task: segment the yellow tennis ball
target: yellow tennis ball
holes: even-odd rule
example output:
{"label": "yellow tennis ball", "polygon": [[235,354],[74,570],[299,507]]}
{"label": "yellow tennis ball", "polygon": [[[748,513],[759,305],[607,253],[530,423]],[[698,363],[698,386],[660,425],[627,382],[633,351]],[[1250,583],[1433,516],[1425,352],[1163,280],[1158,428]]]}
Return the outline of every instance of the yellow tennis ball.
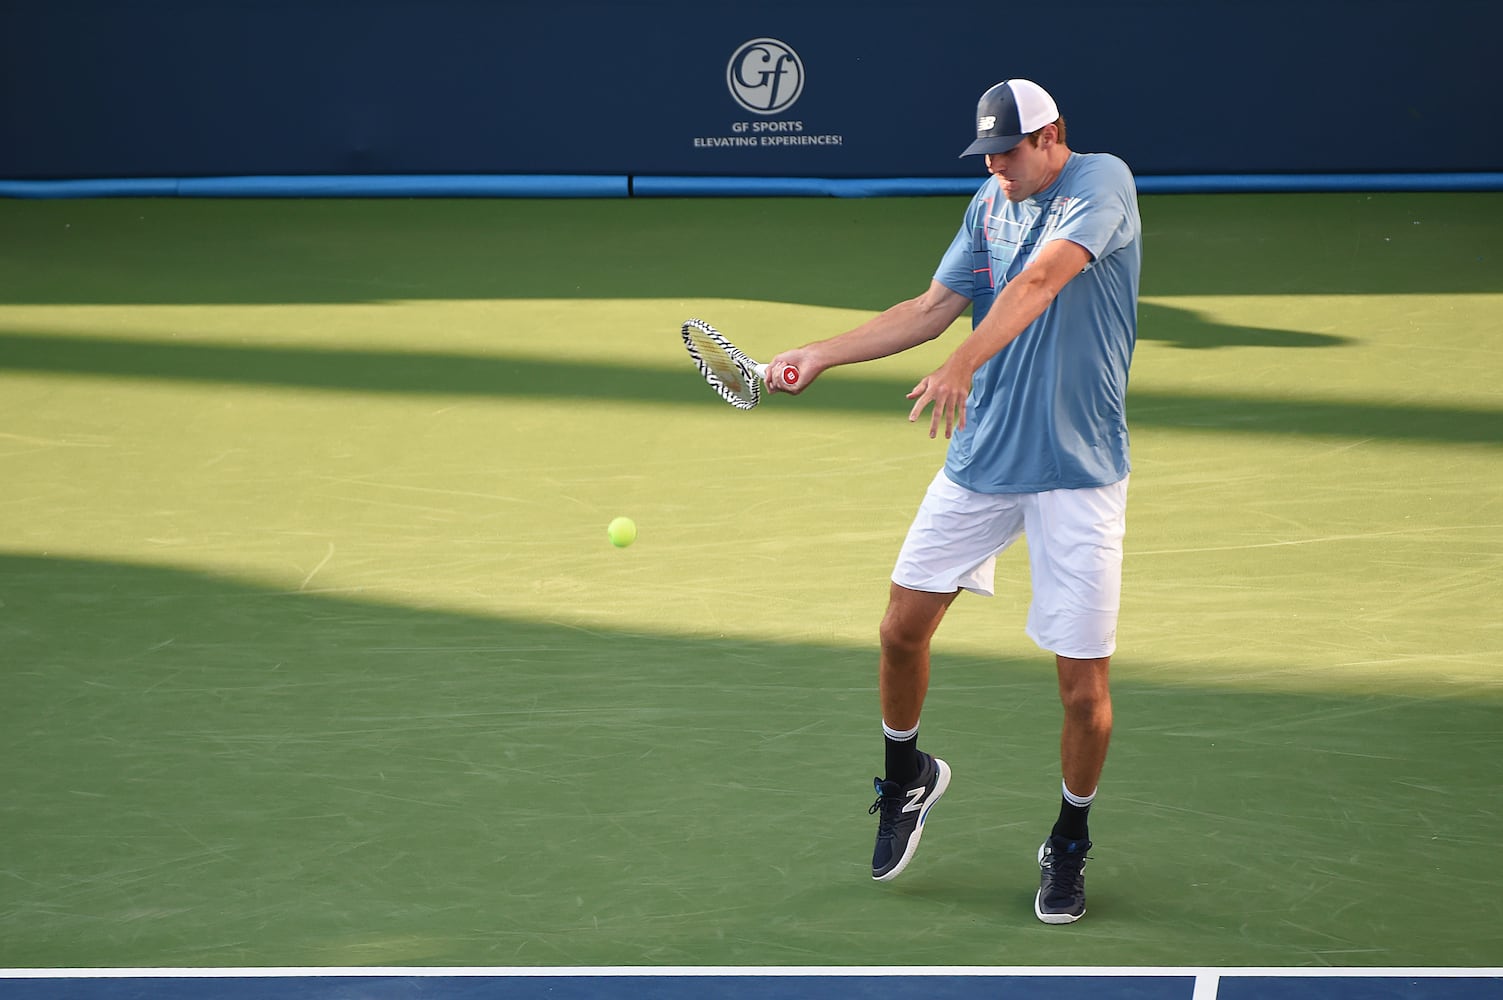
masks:
{"label": "yellow tennis ball", "polygon": [[607,531],[609,540],[614,546],[623,548],[632,544],[637,536],[637,528],[635,522],[630,518],[622,516],[614,519],[609,523]]}

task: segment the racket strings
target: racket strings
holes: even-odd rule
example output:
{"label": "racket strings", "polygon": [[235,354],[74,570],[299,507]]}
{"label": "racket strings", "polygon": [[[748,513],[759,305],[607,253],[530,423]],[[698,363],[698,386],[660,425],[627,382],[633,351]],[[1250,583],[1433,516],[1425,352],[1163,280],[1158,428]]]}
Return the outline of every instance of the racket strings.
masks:
{"label": "racket strings", "polygon": [[709,384],[728,402],[739,408],[748,409],[756,405],[760,397],[760,387],[756,376],[752,372],[752,363],[715,331],[702,321],[690,320],[683,325],[683,336],[692,358]]}

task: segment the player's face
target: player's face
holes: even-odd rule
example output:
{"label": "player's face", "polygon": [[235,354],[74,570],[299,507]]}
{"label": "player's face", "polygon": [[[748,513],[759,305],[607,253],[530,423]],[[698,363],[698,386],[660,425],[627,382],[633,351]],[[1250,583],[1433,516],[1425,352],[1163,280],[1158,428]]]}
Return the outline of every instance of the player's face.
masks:
{"label": "player's face", "polygon": [[1053,179],[1046,142],[1037,146],[1027,138],[1005,153],[986,154],[986,165],[989,172],[996,177],[1003,194],[1009,201],[1020,202],[1038,193]]}

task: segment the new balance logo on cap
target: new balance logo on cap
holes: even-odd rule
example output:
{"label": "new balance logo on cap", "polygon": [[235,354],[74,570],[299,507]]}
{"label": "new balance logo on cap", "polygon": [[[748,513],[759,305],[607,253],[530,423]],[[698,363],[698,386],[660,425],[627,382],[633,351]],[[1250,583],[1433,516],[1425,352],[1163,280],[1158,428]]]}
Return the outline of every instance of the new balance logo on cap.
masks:
{"label": "new balance logo on cap", "polygon": [[1006,152],[1018,144],[1024,137],[1060,119],[1059,111],[1052,97],[1040,85],[1024,79],[1012,79],[998,83],[985,92],[977,103],[977,138],[960,156]]}

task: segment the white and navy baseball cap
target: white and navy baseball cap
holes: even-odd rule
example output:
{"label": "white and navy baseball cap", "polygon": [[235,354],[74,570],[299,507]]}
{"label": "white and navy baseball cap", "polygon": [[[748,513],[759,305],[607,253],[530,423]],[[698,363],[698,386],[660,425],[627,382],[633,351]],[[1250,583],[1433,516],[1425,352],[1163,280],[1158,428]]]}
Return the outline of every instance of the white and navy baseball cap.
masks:
{"label": "white and navy baseball cap", "polygon": [[1054,100],[1041,86],[1026,79],[1015,78],[998,83],[986,91],[977,102],[976,140],[960,156],[1006,152],[1016,146],[1024,137],[1057,120],[1060,116]]}

